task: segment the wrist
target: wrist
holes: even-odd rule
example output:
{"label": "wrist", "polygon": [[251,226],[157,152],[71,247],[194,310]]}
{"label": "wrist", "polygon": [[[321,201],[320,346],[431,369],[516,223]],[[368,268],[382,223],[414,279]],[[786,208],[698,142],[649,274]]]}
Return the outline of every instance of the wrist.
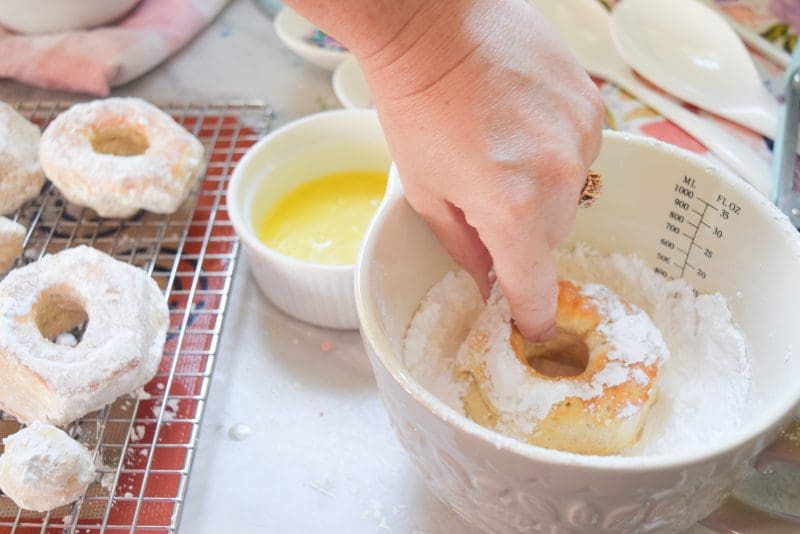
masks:
{"label": "wrist", "polygon": [[377,100],[402,98],[423,92],[455,70],[481,47],[504,16],[502,6],[507,0],[452,0],[447,2],[429,2],[419,8],[400,30],[380,48],[369,54],[355,53]]}
{"label": "wrist", "polygon": [[344,45],[358,57],[368,57],[387,47],[415,18],[418,12],[424,9],[429,2],[422,0],[284,0],[287,4]]}

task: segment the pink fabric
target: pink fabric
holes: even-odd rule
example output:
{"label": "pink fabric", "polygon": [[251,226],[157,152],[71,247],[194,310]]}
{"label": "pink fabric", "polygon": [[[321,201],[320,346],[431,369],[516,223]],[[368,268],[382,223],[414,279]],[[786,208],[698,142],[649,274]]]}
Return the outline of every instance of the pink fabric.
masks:
{"label": "pink fabric", "polygon": [[183,46],[204,27],[226,4],[228,0],[143,0],[131,13],[114,25],[82,31],[45,35],[18,35],[0,28],[0,77],[13,78],[26,83],[47,88],[89,93],[101,96],[108,95],[111,87],[124,83],[150,70]]}

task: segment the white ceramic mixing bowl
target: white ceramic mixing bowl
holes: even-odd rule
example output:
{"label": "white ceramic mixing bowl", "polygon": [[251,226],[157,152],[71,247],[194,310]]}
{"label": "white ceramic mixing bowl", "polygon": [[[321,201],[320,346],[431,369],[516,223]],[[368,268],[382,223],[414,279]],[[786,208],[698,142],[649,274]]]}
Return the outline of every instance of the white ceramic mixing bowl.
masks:
{"label": "white ceramic mixing bowl", "polygon": [[[536,447],[493,433],[452,410],[418,384],[401,362],[402,339],[413,313],[430,287],[455,266],[430,231],[397,191],[388,195],[368,234],[357,275],[356,298],[363,336],[384,402],[399,438],[435,494],[465,519],[489,532],[606,533],[680,532],[719,507],[757,455],[774,440],[800,400],[800,337],[797,326],[800,296],[800,238],[785,217],[752,188],[727,171],[708,166],[708,162],[685,151],[647,139],[606,132],[602,152],[593,167],[604,175],[604,194],[590,210],[580,210],[572,239],[584,242],[601,251],[631,253],[671,276],[680,276],[681,269],[663,262],[658,254],[670,257],[670,263],[682,264],[678,248],[692,251],[683,277],[701,292],[718,291],[727,297],[735,320],[745,335],[752,364],[752,386],[742,427],[731,429],[728,438],[687,453],[657,456],[625,457],[582,456]],[[678,207],[685,219],[682,224],[669,216]]]}

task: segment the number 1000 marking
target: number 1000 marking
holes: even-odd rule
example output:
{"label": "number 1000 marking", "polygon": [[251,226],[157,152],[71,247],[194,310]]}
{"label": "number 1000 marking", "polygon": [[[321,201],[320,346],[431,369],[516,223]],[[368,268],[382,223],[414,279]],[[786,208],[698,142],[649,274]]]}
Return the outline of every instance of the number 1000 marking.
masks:
{"label": "number 1000 marking", "polygon": [[694,196],[694,192],[690,189],[682,185],[678,184],[676,184],[674,190],[681,195],[691,200]]}

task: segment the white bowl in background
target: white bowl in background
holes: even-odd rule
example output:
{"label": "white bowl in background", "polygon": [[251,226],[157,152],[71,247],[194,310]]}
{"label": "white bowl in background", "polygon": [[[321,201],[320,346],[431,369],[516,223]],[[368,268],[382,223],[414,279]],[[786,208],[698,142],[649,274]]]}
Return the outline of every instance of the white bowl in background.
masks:
{"label": "white bowl in background", "polygon": [[307,61],[326,70],[333,71],[339,63],[351,55],[349,52],[322,48],[309,43],[305,39],[317,28],[313,24],[289,7],[284,7],[274,18],[273,25],[277,35],[288,48]]}
{"label": "white bowl in background", "polygon": [[672,454],[645,456],[585,456],[537,447],[501,435],[483,427],[447,406],[412,378],[402,361],[403,338],[414,312],[430,287],[455,266],[445,250],[393,185],[398,177],[391,171],[390,189],[367,234],[356,277],[356,298],[363,337],[381,395],[397,435],[433,492],[466,520],[488,532],[631,533],[670,533],[683,531],[718,507],[730,494],[751,463],[790,420],[800,398],[800,342],[796,321],[800,292],[800,236],[782,213],[728,170],[710,167],[705,159],[675,147],[626,134],[606,132],[600,158],[591,166],[604,176],[604,192],[591,209],[579,210],[572,240],[585,242],[601,252],[634,253],[655,269],[668,217],[680,188],[713,205],[708,214],[721,237],[703,233],[705,239],[714,239],[714,257],[693,260],[696,270],[686,269],[686,279],[700,292],[718,291],[727,297],[734,318],[746,338],[752,366],[752,383],[742,424],[721,441],[710,442],[701,449]]}
{"label": "white bowl in background", "polygon": [[389,172],[390,157],[376,113],[370,110],[333,110],[307,116],[275,130],[247,151],[233,172],[227,195],[228,212],[236,232],[242,241],[250,269],[261,291],[279,308],[293,317],[323,327],[342,329],[356,329],[358,322],[354,299],[354,265],[322,265],[295,259],[275,251],[259,240],[254,228],[272,205],[297,186],[326,174],[350,170],[371,170]]}
{"label": "white bowl in background", "polygon": [[332,84],[333,92],[344,107],[349,109],[370,108],[374,107],[370,91],[363,73],[355,57],[352,56],[342,61],[335,69],[332,78]]}
{"label": "white bowl in background", "polygon": [[51,33],[84,29],[107,24],[121,17],[136,6],[140,0],[1,0],[0,5],[0,25],[19,33]]}

